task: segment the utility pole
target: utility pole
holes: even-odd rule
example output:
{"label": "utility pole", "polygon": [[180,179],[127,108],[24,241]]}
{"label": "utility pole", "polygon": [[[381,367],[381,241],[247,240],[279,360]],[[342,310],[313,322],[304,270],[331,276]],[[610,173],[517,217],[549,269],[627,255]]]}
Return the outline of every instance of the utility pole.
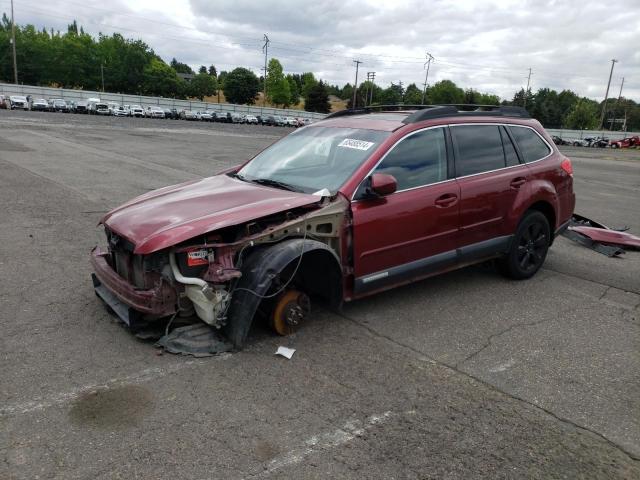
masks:
{"label": "utility pole", "polygon": [[353,60],[353,63],[357,64],[356,65],[356,70],[354,86],[353,93],[352,105],[352,109],[356,109],[357,95],[357,89],[358,73],[359,65],[364,62],[362,62],[358,60]]}
{"label": "utility pole", "polygon": [[373,100],[374,89],[375,85],[375,78],[376,72],[370,72],[371,74],[371,89],[370,94],[369,105],[371,105]]}
{"label": "utility pole", "polygon": [[610,73],[606,90],[605,97],[602,110],[600,122],[599,129],[602,129],[604,124],[604,117],[606,112],[606,108],[608,99],[608,95],[613,72],[614,66],[618,61],[619,60],[613,59],[611,61],[612,63]]}
{"label": "utility pole", "polygon": [[399,103],[404,104],[404,96],[403,87],[403,83],[400,79],[399,83],[400,91],[401,99],[400,97],[401,102]]}
{"label": "utility pole", "polygon": [[270,41],[267,35],[265,33],[263,38],[265,42],[262,48],[264,52],[265,56],[264,65],[264,80],[263,101],[263,107],[264,107],[266,103],[267,91],[267,68],[268,46],[270,42]]}
{"label": "utility pole", "polygon": [[528,69],[529,73],[527,79],[527,86],[525,91],[523,104],[523,108],[526,108],[527,98],[529,93],[530,85],[530,81],[532,73],[532,69],[530,68]]}
{"label": "utility pole", "polygon": [[624,77],[622,77],[622,79],[619,94],[613,116],[610,123],[610,131],[614,130],[613,129],[614,122],[615,118],[615,115],[618,109],[620,103],[622,90],[623,89],[624,81]]}
{"label": "utility pole", "polygon": [[104,79],[104,59],[101,64],[101,74],[102,86],[102,90],[103,94],[105,92]]}
{"label": "utility pole", "polygon": [[368,84],[367,86],[367,90],[365,94],[365,106],[370,105],[371,105],[373,96],[374,82],[376,72],[367,72],[367,80]]}
{"label": "utility pole", "polygon": [[432,60],[434,60],[433,56],[428,52],[426,54],[426,61],[423,68],[427,69],[426,70],[426,73],[424,85],[423,89],[422,102],[421,102],[424,106],[425,102],[427,85],[428,85],[428,77],[430,64]]}
{"label": "utility pole", "polygon": [[16,55],[15,27],[14,13],[13,0],[11,0],[11,22],[12,32],[11,31],[12,36],[11,39],[13,58],[14,84],[18,84],[17,62]]}

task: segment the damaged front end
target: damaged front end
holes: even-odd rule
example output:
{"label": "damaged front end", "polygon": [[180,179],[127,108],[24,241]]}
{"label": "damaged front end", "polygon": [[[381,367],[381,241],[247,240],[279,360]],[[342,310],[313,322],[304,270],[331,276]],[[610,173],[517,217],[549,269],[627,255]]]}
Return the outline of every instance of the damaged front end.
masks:
{"label": "damaged front end", "polygon": [[[284,321],[299,321],[309,297],[319,296],[336,305],[342,301],[343,264],[348,265],[348,201],[338,194],[332,199],[325,197],[310,205],[305,205],[237,225],[233,225],[201,234],[161,250],[143,254],[136,253],[135,245],[105,224],[108,251],[96,247],[91,254],[95,292],[131,329],[157,341],[159,345],[171,352],[205,355],[242,347],[256,312],[268,317],[285,300],[289,301]],[[302,305],[298,310],[296,300]]]}

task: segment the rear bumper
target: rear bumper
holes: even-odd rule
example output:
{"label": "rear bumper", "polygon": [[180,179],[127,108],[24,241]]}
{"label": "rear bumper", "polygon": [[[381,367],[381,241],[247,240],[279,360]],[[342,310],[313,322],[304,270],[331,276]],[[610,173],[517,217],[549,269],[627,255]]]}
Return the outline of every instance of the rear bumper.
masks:
{"label": "rear bumper", "polygon": [[119,276],[117,272],[113,270],[107,261],[108,253],[101,251],[99,247],[95,247],[91,253],[90,261],[94,271],[94,287],[96,294],[115,310],[124,321],[129,323],[119,312],[116,303],[122,303],[125,309],[132,309],[142,314],[158,317],[170,315],[176,312],[176,293],[172,286],[162,280],[153,289],[145,290],[138,289],[123,278]]}

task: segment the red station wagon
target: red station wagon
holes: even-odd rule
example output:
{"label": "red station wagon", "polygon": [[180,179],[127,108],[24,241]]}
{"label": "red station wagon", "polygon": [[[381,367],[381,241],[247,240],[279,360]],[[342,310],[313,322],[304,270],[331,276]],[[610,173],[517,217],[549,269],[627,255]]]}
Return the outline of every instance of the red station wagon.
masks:
{"label": "red station wagon", "polygon": [[176,316],[198,318],[223,335],[234,348],[242,347],[255,316],[265,317],[277,333],[286,334],[296,329],[310,312],[310,299],[322,299],[334,306],[384,290],[475,263],[496,259],[500,271],[514,279],[527,279],[539,270],[555,237],[567,226],[575,205],[571,161],[560,153],[540,124],[519,107],[447,106],[355,110],[340,112],[285,136],[243,165],[211,177],[149,192],[108,213],[101,221],[106,231],[108,249],[95,248],[91,255],[95,291],[132,329],[155,323],[165,325]]}

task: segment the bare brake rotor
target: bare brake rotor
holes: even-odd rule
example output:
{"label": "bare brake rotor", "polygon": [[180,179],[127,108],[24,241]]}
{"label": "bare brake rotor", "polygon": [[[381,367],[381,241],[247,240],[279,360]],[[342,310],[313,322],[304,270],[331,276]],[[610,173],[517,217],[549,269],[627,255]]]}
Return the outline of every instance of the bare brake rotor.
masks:
{"label": "bare brake rotor", "polygon": [[280,335],[284,336],[294,333],[310,312],[310,299],[305,293],[295,290],[288,290],[279,298],[272,313],[270,321],[273,330]]}

